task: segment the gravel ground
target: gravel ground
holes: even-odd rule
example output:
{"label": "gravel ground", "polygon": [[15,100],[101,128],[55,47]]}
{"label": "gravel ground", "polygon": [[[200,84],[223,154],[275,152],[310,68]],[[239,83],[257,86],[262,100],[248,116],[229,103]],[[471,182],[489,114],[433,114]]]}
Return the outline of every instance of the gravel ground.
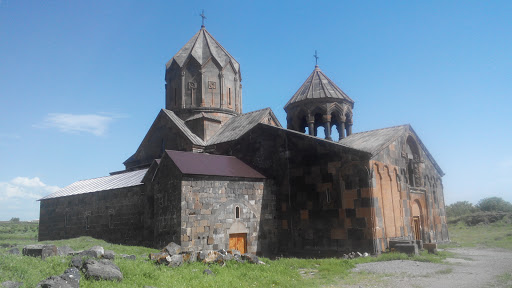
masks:
{"label": "gravel ground", "polygon": [[[498,276],[507,273],[512,273],[512,251],[497,249],[471,248],[452,248],[446,250],[457,254],[452,258],[447,258],[444,264],[439,264],[410,261],[403,261],[399,260],[395,261],[368,263],[358,265],[353,269],[353,273],[366,272],[378,277],[379,281],[366,280],[364,276],[361,277],[362,281],[356,285],[346,285],[340,284],[340,287],[466,287],[512,287],[512,282],[507,282],[499,281]],[[370,279],[376,277],[367,277]]]}

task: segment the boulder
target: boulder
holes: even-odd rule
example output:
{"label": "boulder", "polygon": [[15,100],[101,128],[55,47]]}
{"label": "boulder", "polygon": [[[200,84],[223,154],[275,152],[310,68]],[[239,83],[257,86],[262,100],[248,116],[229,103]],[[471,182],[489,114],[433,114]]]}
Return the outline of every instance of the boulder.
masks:
{"label": "boulder", "polygon": [[208,252],[206,251],[199,251],[197,255],[197,260],[201,262],[205,260],[208,256]]}
{"label": "boulder", "polygon": [[62,278],[64,280],[74,288],[79,288],[79,284],[81,276],[80,271],[76,268],[74,267],[72,267],[65,270],[65,272],[59,277]]}
{"label": "boulder", "polygon": [[399,244],[395,245],[395,251],[402,253],[405,253],[409,255],[419,255],[418,251],[418,247],[415,242],[414,244]]}
{"label": "boulder", "polygon": [[136,256],[134,255],[121,254],[120,257],[124,259],[131,260],[136,260]]}
{"label": "boulder", "polygon": [[28,245],[23,248],[22,253],[25,256],[40,257],[44,259],[51,256],[56,256],[57,254],[57,247],[54,245],[37,244],[33,245]]}
{"label": "boulder", "polygon": [[222,256],[224,261],[229,261],[234,259],[234,256],[233,255],[228,253],[228,254]]}
{"label": "boulder", "polygon": [[423,249],[425,249],[429,252],[427,253],[433,254],[437,254],[437,243],[424,243],[423,245]]}
{"label": "boulder", "polygon": [[259,260],[257,256],[253,254],[246,253],[242,255],[241,254],[241,259],[248,262],[252,264],[258,264],[259,262]]}
{"label": "boulder", "polygon": [[173,242],[170,242],[163,250],[162,248],[162,252],[166,252],[167,253],[171,256],[179,254],[183,251],[182,250],[181,246]]}
{"label": "boulder", "polygon": [[120,270],[118,266],[117,266],[109,260],[105,259],[97,260],[93,259],[89,259],[84,263],[83,267],[83,271],[85,275],[88,279],[103,280],[111,280],[122,281],[123,275]]}
{"label": "boulder", "polygon": [[57,255],[60,256],[64,256],[71,255],[75,252],[71,247],[67,246],[60,246],[62,247],[57,247]]}
{"label": "boulder", "polygon": [[177,267],[183,264],[183,257],[180,253],[179,255],[174,255],[170,256],[169,255],[170,259],[168,266],[175,267]]}
{"label": "boulder", "polygon": [[17,248],[13,248],[9,250],[8,249],[7,253],[13,255],[19,255],[21,254],[19,249]]}
{"label": "boulder", "polygon": [[168,256],[169,256],[169,254],[164,252],[160,252],[156,253],[151,253],[148,255],[149,259],[153,261],[157,261],[162,258],[164,258]]}
{"label": "boulder", "polygon": [[183,261],[186,263],[190,263],[198,261],[197,260],[197,252],[193,251],[185,251],[187,252],[182,252]]}
{"label": "boulder", "polygon": [[233,257],[234,260],[239,263],[243,263],[246,261],[242,260],[242,259],[241,255],[237,254],[234,254]]}
{"label": "boulder", "polygon": [[223,259],[222,255],[219,252],[215,251],[210,251],[207,255],[207,256],[203,261],[203,263],[216,263],[223,264]]}
{"label": "boulder", "polygon": [[83,264],[83,261],[81,257],[79,256],[74,256],[71,260],[70,266],[73,267],[78,268],[76,269],[81,269]]}
{"label": "boulder", "polygon": [[114,251],[110,250],[105,250],[103,256],[104,259],[113,260],[115,259],[115,255]]}
{"label": "boulder", "polygon": [[36,288],[74,288],[67,281],[58,276],[51,276],[37,284]]}
{"label": "boulder", "polygon": [[100,246],[93,246],[88,250],[82,251],[80,254],[80,255],[85,256],[87,256],[100,259],[104,254],[104,248]]}
{"label": "boulder", "polygon": [[6,281],[0,284],[0,287],[5,288],[18,288],[22,286],[23,284],[23,282]]}
{"label": "boulder", "polygon": [[231,249],[227,250],[228,254],[237,255],[241,256],[241,252],[238,250],[234,249]]}

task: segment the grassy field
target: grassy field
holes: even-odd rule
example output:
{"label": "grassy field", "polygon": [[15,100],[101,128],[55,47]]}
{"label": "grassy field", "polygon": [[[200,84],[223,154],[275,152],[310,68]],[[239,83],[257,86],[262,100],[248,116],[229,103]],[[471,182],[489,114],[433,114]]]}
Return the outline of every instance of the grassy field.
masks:
{"label": "grassy field", "polygon": [[[150,248],[131,246],[116,245],[88,237],[82,237],[73,239],[46,242],[61,246],[67,245],[76,250],[87,249],[95,245],[99,245],[118,254],[132,254],[137,256],[137,260],[116,259],[114,262],[119,266],[124,275],[124,280],[120,282],[97,281],[82,279],[79,287],[142,287],[146,285],[158,287],[316,287],[339,283],[340,279],[350,283],[358,281],[351,276],[350,271],[356,264],[365,262],[412,259],[420,261],[439,262],[447,256],[442,253],[438,255],[429,255],[425,253],[411,258],[404,254],[396,253],[383,254],[378,257],[368,257],[351,260],[337,259],[307,259],[285,258],[274,260],[261,258],[267,265],[259,265],[229,262],[224,266],[195,263],[189,264],[176,268],[155,265],[147,259],[148,253],[157,251]],[[8,255],[4,252],[11,248],[3,247],[0,251],[0,283],[7,280],[24,282],[24,287],[34,287],[42,280],[52,275],[60,275],[69,265],[71,257],[50,257],[44,260],[36,258]],[[37,224],[31,223],[0,223],[0,244],[7,244],[16,245],[21,249],[24,245],[36,243]],[[214,272],[216,276],[210,276],[203,274],[203,270],[208,268]]]}
{"label": "grassy field", "polygon": [[512,250],[512,214],[496,222],[488,224],[483,223],[471,226],[466,225],[462,220],[449,225],[449,233],[451,242],[450,244],[440,245],[441,248],[456,247],[477,247],[498,248],[502,248]]}

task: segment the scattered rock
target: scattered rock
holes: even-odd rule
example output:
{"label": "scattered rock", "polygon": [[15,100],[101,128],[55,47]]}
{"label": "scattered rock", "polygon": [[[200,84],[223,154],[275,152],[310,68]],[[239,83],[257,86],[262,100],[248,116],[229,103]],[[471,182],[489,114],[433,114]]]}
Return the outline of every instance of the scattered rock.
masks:
{"label": "scattered rock", "polygon": [[104,254],[104,248],[100,246],[94,246],[88,250],[82,251],[80,254],[84,256],[87,256],[100,259]]}
{"label": "scattered rock", "polygon": [[203,261],[208,257],[208,252],[206,251],[199,251],[197,255],[197,260],[202,262]]}
{"label": "scattered rock", "polygon": [[222,256],[224,261],[229,261],[234,259],[234,256],[233,255],[228,253],[228,254]]}
{"label": "scattered rock", "polygon": [[18,288],[22,286],[23,284],[23,282],[6,281],[0,284],[0,287],[5,288]]}
{"label": "scattered rock", "polygon": [[203,271],[203,274],[210,275],[216,276],[215,275],[210,269],[206,269]]}
{"label": "scattered rock", "polygon": [[163,257],[164,259],[167,255],[168,256],[170,255],[164,252],[159,252],[157,253],[151,253],[148,255],[149,259],[153,261],[157,261],[161,258]]}
{"label": "scattered rock", "polygon": [[369,253],[365,252],[364,254],[363,252],[363,257],[368,257],[369,255]]}
{"label": "scattered rock", "polygon": [[74,256],[71,260],[70,266],[74,267],[78,269],[81,269],[83,262],[82,258],[79,256]]}
{"label": "scattered rock", "polygon": [[229,249],[227,252],[230,254],[234,255],[238,255],[241,256],[241,252],[238,250],[233,249]]}
{"label": "scattered rock", "polygon": [[224,249],[219,249],[221,250],[216,251],[223,256],[227,255],[228,254],[226,250]]}
{"label": "scattered rock", "polygon": [[123,275],[120,270],[118,266],[113,263],[109,260],[105,259],[98,260],[90,259],[85,262],[83,266],[83,270],[85,275],[88,279],[103,280],[113,280],[122,281]]}
{"label": "scattered rock", "polygon": [[162,248],[162,252],[166,252],[167,253],[171,256],[179,254],[183,251],[182,250],[181,246],[173,242],[170,242],[163,250]]}
{"label": "scattered rock", "polygon": [[241,254],[241,259],[253,264],[258,264],[259,260],[257,256],[252,254],[246,253],[242,255]]}
{"label": "scattered rock", "polygon": [[74,288],[79,288],[79,284],[80,280],[81,277],[80,272],[77,268],[73,267],[66,269],[65,272],[59,277],[63,279]]}
{"label": "scattered rock", "polygon": [[113,260],[115,259],[115,255],[114,251],[110,250],[105,250],[103,256],[104,259]]}
{"label": "scattered rock", "polygon": [[210,251],[207,256],[203,261],[203,263],[213,263],[224,264],[223,262],[223,258],[221,254],[219,252],[215,251]]}
{"label": "scattered rock", "polygon": [[[0,243],[0,247],[3,248],[9,248],[15,246],[8,243],[2,243],[1,245]],[[11,281],[5,281],[8,282],[13,282]]]}
{"label": "scattered rock", "polygon": [[197,258],[198,257],[197,252],[193,251],[185,251],[187,252],[182,252],[183,260],[185,263],[189,263],[196,262]]}
{"label": "scattered rock", "polygon": [[136,260],[136,256],[134,255],[121,254],[120,257],[124,259],[131,260]]}
{"label": "scattered rock", "polygon": [[9,250],[8,249],[7,253],[13,255],[19,255],[21,254],[19,249],[17,248],[13,248]]}
{"label": "scattered rock", "polygon": [[36,288],[72,288],[74,287],[67,283],[67,281],[58,276],[51,276],[37,284]]}
{"label": "scattered rock", "polygon": [[51,256],[56,256],[57,254],[57,247],[54,245],[37,244],[33,245],[28,245],[23,248],[22,253],[25,256],[38,257],[42,257],[40,258],[44,259]]}
{"label": "scattered rock", "polygon": [[177,267],[183,264],[183,256],[181,255],[172,255],[171,257],[170,255],[170,260],[168,266],[175,267]]}
{"label": "scattered rock", "polygon": [[156,260],[156,261],[158,264],[169,265],[169,264],[171,260],[170,256],[166,253],[162,253],[164,254],[160,256],[161,257]]}
{"label": "scattered rock", "polygon": [[75,252],[71,247],[67,246],[60,246],[62,247],[57,247],[57,255],[62,256],[72,255]]}

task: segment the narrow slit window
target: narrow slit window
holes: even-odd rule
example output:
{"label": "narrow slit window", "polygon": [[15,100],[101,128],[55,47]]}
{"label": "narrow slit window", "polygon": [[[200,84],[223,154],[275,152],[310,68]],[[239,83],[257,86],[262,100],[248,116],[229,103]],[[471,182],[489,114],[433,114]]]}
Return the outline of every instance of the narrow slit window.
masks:
{"label": "narrow slit window", "polygon": [[232,105],[231,101],[232,103],[231,98],[231,88],[228,88],[228,105],[230,106]]}
{"label": "narrow slit window", "polygon": [[89,228],[89,216],[86,216],[85,219],[85,229],[88,230]]}
{"label": "narrow slit window", "polygon": [[240,218],[240,208],[241,207],[237,206],[235,208],[235,218],[238,219]]}
{"label": "narrow slit window", "polygon": [[113,228],[113,214],[110,214],[109,217],[109,228]]}

